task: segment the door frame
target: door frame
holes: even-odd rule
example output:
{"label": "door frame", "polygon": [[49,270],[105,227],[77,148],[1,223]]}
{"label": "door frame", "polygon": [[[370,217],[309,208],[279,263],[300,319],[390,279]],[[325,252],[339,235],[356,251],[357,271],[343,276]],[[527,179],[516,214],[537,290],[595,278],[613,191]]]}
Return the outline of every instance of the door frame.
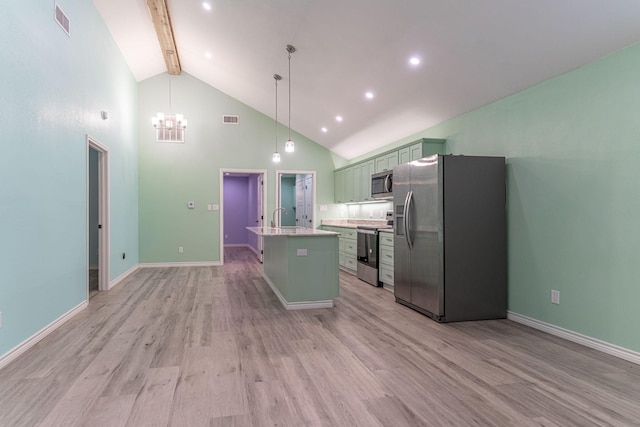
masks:
{"label": "door frame", "polygon": [[[220,264],[224,266],[224,178],[226,173],[237,173],[253,175],[261,175],[262,183],[261,201],[262,203],[262,217],[263,223],[266,218],[267,203],[266,205],[267,196],[267,171],[264,169],[243,169],[221,168],[219,171],[220,198],[219,209],[220,214],[219,231],[219,236]],[[258,248],[259,252],[258,256],[261,262],[263,261],[262,250],[262,237],[258,237]]]}
{"label": "door frame", "polygon": [[108,148],[87,134],[86,163],[86,225],[87,229],[86,258],[87,284],[87,301],[89,297],[89,150],[94,148],[98,153],[98,222],[101,226],[98,236],[98,291],[104,291],[109,290],[110,241],[109,190],[109,152]]}
{"label": "door frame", "polygon": [[[312,175],[313,182],[312,195],[314,215],[313,216],[311,228],[316,229],[316,188],[317,186],[316,171],[308,170],[275,170],[275,207],[281,206],[281,175]],[[278,220],[276,225],[280,225],[279,214],[278,216]]]}

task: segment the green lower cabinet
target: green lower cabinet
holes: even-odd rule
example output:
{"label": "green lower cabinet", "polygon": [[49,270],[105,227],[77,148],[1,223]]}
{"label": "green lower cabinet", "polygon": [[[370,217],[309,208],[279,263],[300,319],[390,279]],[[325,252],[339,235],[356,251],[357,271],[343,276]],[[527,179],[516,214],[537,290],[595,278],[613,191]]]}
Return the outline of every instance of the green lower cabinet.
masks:
{"label": "green lower cabinet", "polygon": [[322,226],[323,230],[336,232],[340,233],[338,246],[339,250],[339,265],[342,270],[355,275],[357,270],[357,234],[356,229],[348,227],[328,226]]}
{"label": "green lower cabinet", "polygon": [[338,260],[338,240],[335,235],[323,236],[279,236],[264,236],[264,254],[263,275],[278,297],[281,303],[289,310],[309,308],[333,307],[333,299],[339,296]]}
{"label": "green lower cabinet", "polygon": [[392,290],[394,286],[394,236],[393,232],[381,231],[379,235],[379,280],[383,283],[383,287]]}

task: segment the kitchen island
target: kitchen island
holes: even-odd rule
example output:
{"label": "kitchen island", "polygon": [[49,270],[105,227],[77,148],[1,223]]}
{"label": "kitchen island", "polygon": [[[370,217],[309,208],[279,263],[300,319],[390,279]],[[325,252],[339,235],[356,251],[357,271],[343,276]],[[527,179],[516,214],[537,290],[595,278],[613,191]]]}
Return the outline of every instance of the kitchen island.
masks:
{"label": "kitchen island", "polygon": [[333,299],[339,295],[338,233],[301,227],[247,227],[248,230],[263,238],[263,276],[283,305],[288,310],[319,308],[333,308]]}

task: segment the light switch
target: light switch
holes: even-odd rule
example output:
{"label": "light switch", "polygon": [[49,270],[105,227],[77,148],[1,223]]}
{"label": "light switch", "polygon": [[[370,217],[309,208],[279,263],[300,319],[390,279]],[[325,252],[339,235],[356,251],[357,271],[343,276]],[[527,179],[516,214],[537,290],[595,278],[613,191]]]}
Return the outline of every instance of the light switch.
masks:
{"label": "light switch", "polygon": [[307,249],[297,249],[297,256],[307,256]]}
{"label": "light switch", "polygon": [[212,210],[212,205],[210,204],[207,205],[207,210],[210,211]]}
{"label": "light switch", "polygon": [[212,210],[215,211],[219,211],[219,205],[217,204],[213,204],[212,206]]}

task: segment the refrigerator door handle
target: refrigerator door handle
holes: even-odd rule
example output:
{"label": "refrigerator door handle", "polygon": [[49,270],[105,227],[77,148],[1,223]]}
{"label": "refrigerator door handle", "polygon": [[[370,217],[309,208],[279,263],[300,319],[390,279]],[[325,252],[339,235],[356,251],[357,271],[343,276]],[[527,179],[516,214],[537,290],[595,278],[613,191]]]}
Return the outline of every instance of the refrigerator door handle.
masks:
{"label": "refrigerator door handle", "polygon": [[411,239],[409,226],[410,222],[409,210],[412,202],[413,191],[412,190],[408,192],[405,200],[404,209],[403,226],[404,224],[405,237],[410,250],[413,248],[413,243]]}

